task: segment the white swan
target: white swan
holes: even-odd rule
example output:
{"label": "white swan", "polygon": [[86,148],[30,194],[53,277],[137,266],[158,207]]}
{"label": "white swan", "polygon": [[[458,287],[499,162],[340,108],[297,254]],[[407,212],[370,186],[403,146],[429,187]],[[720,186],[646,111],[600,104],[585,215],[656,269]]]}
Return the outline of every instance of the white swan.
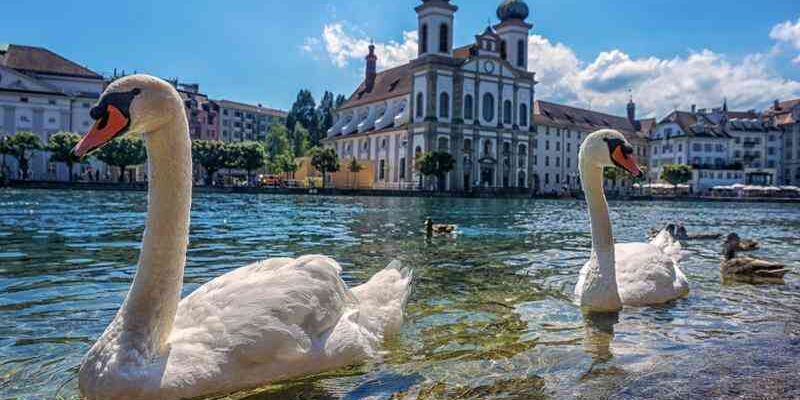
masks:
{"label": "white swan", "polygon": [[129,293],[116,316],[85,357],[79,370],[79,385],[82,395],[89,399],[175,399],[238,391],[273,381],[300,376],[350,364],[374,355],[385,336],[397,333],[402,322],[404,305],[409,294],[411,273],[391,265],[364,284],[349,290],[339,276],[341,269],[334,260],[322,256],[270,259],[235,270],[205,284],[180,301],[188,238],[192,183],[192,163],[186,115],[179,94],[166,82],[149,76],[135,75],[112,82],[90,114],[98,121],[73,151],[82,156],[127,131],[143,132],[147,148],[150,176],[147,221],[136,275]]}
{"label": "white swan", "polygon": [[661,304],[687,295],[689,290],[687,279],[677,265],[680,246],[665,229],[649,243],[628,243],[614,245],[607,204],[603,189],[603,168],[617,166],[636,176],[642,175],[633,155],[633,149],[621,133],[613,130],[601,130],[587,136],[580,149],[579,158],[580,173],[591,222],[592,252],[590,260],[582,267],[575,291],[576,301],[585,311],[608,312],[619,311],[623,305],[638,306]]}

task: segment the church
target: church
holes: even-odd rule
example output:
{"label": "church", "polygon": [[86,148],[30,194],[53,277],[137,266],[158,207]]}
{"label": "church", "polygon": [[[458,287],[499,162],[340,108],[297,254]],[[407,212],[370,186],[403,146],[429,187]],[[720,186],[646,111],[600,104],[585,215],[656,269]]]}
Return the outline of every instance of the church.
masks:
{"label": "church", "polygon": [[421,178],[414,165],[417,156],[425,152],[447,151],[456,160],[455,167],[439,185],[441,189],[452,191],[529,191],[533,186],[532,146],[535,140],[532,114],[536,82],[534,73],[528,71],[528,38],[532,25],[527,22],[529,8],[523,0],[504,0],[495,11],[500,22],[477,34],[473,43],[458,48],[453,45],[455,18],[458,7],[446,0],[424,0],[417,7],[419,40],[417,57],[406,64],[378,72],[376,67],[378,57],[372,45],[367,57],[364,80],[343,105],[336,110],[336,123],[327,133],[325,144],[335,149],[343,165],[354,159],[370,166],[373,189],[415,190],[420,188],[431,189],[433,181]]}

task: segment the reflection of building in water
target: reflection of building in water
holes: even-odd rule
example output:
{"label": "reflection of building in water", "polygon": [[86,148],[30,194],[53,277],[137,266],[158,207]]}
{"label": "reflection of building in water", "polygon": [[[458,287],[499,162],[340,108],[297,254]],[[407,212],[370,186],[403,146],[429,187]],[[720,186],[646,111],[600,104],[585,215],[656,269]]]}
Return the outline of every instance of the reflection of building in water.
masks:
{"label": "reflection of building in water", "polygon": [[341,159],[368,160],[374,167],[373,188],[413,188],[421,181],[414,167],[416,157],[423,152],[443,151],[452,155],[456,162],[454,170],[447,174],[443,186],[448,190],[469,190],[480,187],[530,190],[533,184],[531,159],[533,139],[531,111],[534,100],[535,74],[527,71],[529,30],[533,27],[525,21],[530,11],[523,0],[506,0],[497,9],[500,24],[488,27],[475,37],[475,42],[458,48],[453,48],[453,32],[457,7],[446,0],[425,0],[417,7],[419,39],[418,57],[406,64],[377,72],[378,56],[370,45],[364,80],[337,112],[337,121],[328,133],[326,144],[335,148]]}

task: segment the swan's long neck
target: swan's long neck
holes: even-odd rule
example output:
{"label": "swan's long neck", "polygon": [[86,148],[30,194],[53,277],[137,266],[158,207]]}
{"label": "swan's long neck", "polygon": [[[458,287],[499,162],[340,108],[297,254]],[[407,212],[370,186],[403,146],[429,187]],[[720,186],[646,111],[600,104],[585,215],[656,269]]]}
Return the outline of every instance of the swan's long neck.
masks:
{"label": "swan's long neck", "polygon": [[621,306],[616,279],[615,264],[614,243],[608,207],[603,188],[603,169],[582,158],[580,164],[580,170],[582,185],[586,198],[591,225],[592,243],[592,268],[589,272],[583,290],[582,303],[596,311],[617,311]]}
{"label": "swan's long neck", "polygon": [[159,132],[151,132],[145,136],[148,158],[149,187],[148,196],[148,211],[137,272],[131,289],[120,313],[123,317],[123,330],[137,340],[146,354],[152,356],[165,353],[165,345],[171,331],[180,298],[188,240],[192,186],[192,173],[191,146],[185,115],[176,115],[174,121],[168,124]]}

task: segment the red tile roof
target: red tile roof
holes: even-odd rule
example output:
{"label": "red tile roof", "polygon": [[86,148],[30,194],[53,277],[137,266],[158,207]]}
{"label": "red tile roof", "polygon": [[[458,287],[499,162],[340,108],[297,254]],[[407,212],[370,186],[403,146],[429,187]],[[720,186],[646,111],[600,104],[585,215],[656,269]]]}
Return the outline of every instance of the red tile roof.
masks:
{"label": "red tile roof", "polygon": [[11,44],[6,46],[0,46],[0,65],[17,70],[36,73],[56,75],[80,77],[94,79],[104,79],[101,75],[63,57],[47,49],[38,47]]}
{"label": "red tile roof", "polygon": [[411,92],[412,80],[413,79],[409,63],[400,66],[385,70],[378,73],[373,87],[371,91],[367,91],[365,82],[362,82],[355,91],[349,98],[339,109],[341,110],[372,103],[403,95],[407,95]]}

